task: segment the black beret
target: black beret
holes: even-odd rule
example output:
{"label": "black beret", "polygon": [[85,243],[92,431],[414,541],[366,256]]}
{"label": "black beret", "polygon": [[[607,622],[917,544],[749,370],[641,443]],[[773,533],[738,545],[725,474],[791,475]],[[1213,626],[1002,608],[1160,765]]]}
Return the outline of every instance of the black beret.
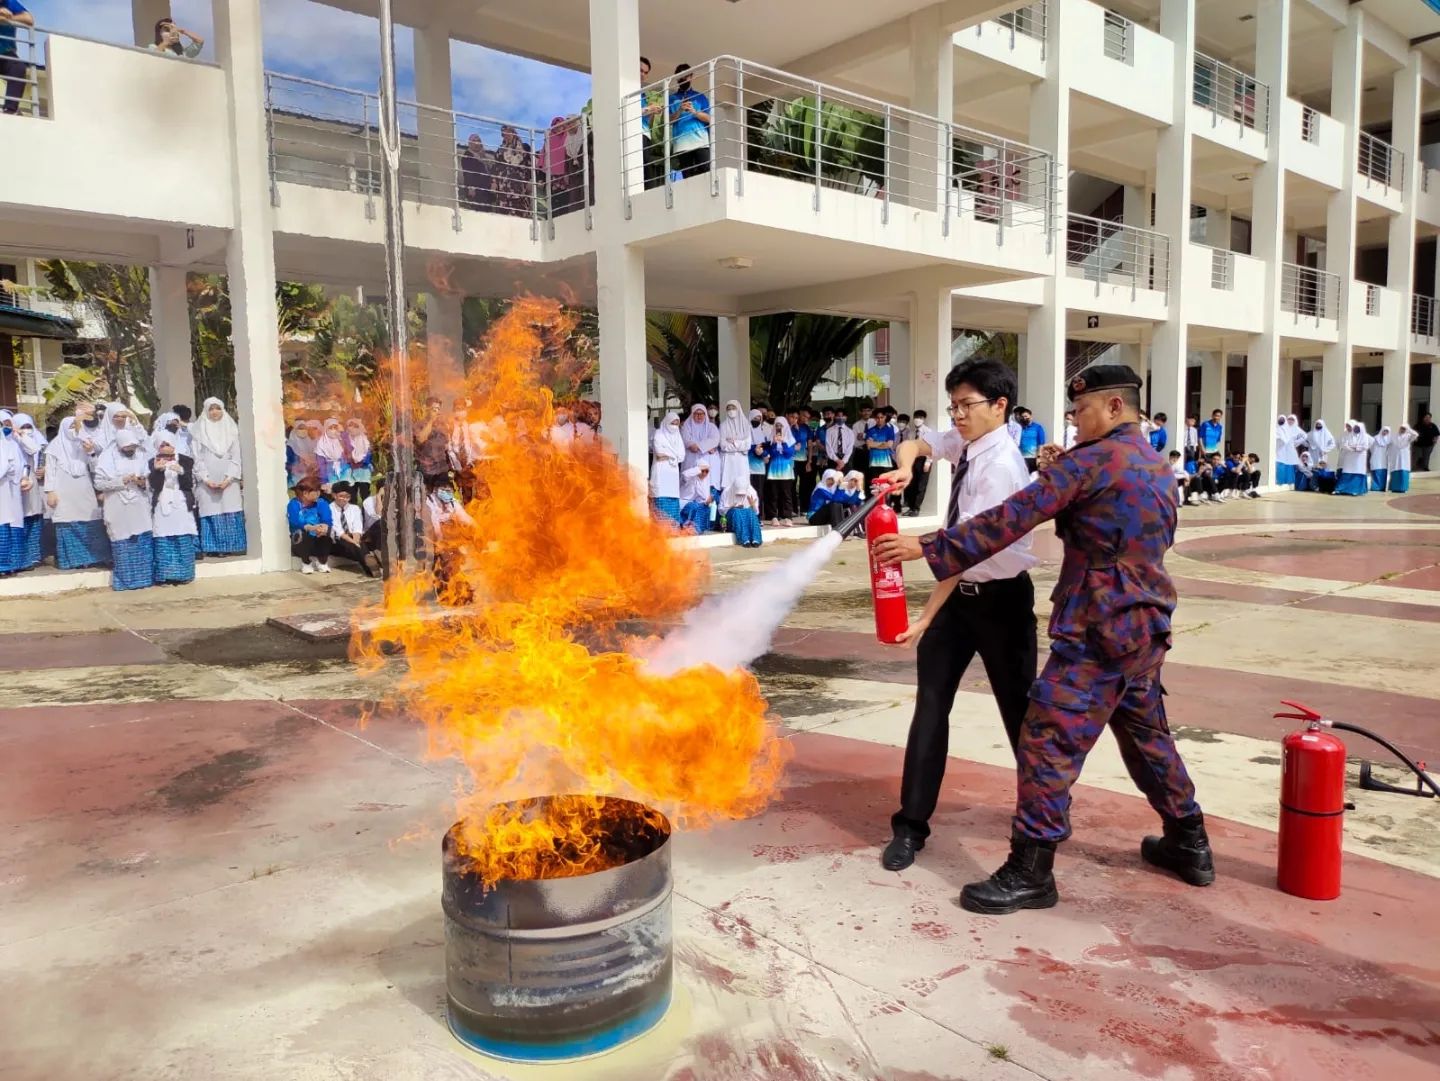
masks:
{"label": "black beret", "polygon": [[1143,386],[1143,382],[1138,374],[1128,365],[1112,364],[1100,364],[1091,366],[1070,380],[1067,389],[1067,396],[1072,402],[1078,395],[1095,391],[1128,387],[1138,389]]}

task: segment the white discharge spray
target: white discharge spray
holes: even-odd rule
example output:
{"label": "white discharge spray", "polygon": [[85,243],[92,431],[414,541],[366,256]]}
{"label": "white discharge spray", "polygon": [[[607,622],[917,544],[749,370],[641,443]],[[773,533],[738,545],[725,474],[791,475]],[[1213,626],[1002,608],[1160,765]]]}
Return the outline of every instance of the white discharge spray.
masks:
{"label": "white discharge spray", "polygon": [[687,614],[682,625],[641,653],[655,675],[666,676],[697,665],[710,664],[725,672],[744,667],[768,651],[775,632],[801,595],[844,540],[838,532],[831,532],[737,590],[704,601]]}

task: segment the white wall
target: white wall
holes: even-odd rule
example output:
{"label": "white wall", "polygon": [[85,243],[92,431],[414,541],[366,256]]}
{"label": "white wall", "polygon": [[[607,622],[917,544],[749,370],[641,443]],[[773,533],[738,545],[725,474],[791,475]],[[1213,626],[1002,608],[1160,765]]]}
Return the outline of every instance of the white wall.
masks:
{"label": "white wall", "polygon": [[[1363,282],[1352,280],[1349,284],[1349,300],[1348,313],[1355,346],[1371,349],[1392,350],[1399,348],[1400,307],[1402,302],[1409,304],[1409,294],[1383,287],[1370,286]],[[1366,314],[1367,291],[1374,288],[1379,301],[1375,316]],[[1407,312],[1406,326],[1408,330],[1409,321]]]}
{"label": "white wall", "polygon": [[954,43],[959,48],[1017,68],[1042,79],[1045,73],[1044,48],[1039,40],[1017,32],[1010,27],[995,21],[987,21],[954,34]]}
{"label": "white wall", "polygon": [[1062,17],[1061,40],[1072,75],[1072,89],[1103,101],[1115,104],[1165,124],[1172,123],[1173,110],[1170,92],[1176,67],[1174,45],[1170,40],[1141,26],[1134,26],[1130,62],[1111,59],[1105,55],[1104,8],[1087,0],[1051,0],[1049,18]]}
{"label": "white wall", "polygon": [[1185,264],[1182,292],[1183,317],[1187,323],[1241,332],[1258,333],[1263,329],[1264,283],[1264,265],[1260,260],[1238,253],[1229,253],[1233,260],[1233,271],[1230,289],[1217,289],[1212,284],[1212,248],[1192,243]]}
{"label": "white wall", "polygon": [[219,67],[52,34],[48,39],[49,118],[6,118],[2,158],[6,164],[0,200],[14,205],[227,229],[232,224],[231,161],[225,78]]}
{"label": "white wall", "polygon": [[[1297,100],[1287,97],[1281,103],[1279,137],[1285,141],[1285,169],[1313,180],[1333,190],[1338,190],[1343,184],[1344,156],[1343,152],[1344,128],[1336,119],[1317,111],[1312,118],[1314,141],[1304,140],[1304,106]],[[1294,251],[1293,246],[1287,246],[1287,251]]]}

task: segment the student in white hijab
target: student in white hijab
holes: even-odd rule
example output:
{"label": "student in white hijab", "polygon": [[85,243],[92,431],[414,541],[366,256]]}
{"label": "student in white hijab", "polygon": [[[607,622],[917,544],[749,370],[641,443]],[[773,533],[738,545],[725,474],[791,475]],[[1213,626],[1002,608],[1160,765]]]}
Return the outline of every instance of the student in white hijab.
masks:
{"label": "student in white hijab", "polygon": [[1411,447],[1418,436],[1417,431],[1402,423],[1392,440],[1387,464],[1388,478],[1388,491],[1402,494],[1409,491],[1411,465]]}
{"label": "student in white hijab", "polygon": [[183,425],[180,416],[173,412],[166,412],[159,415],[152,426],[151,433],[147,448],[153,458],[160,438],[164,437],[170,440],[176,453],[188,457],[193,457],[191,435]]}
{"label": "student in white hijab", "polygon": [[294,423],[287,441],[287,478],[289,486],[293,488],[297,482],[307,476],[319,478],[319,466],[316,456],[317,433],[312,433],[310,425],[319,423],[298,418]]}
{"label": "student in white hijab", "polygon": [[653,459],[650,476],[650,494],[655,514],[679,525],[681,520],[680,483],[680,469],[686,450],[680,430],[679,414],[673,410],[666,413],[652,438]]}
{"label": "student in white hijab", "polygon": [[1368,454],[1372,440],[1366,433],[1363,424],[1353,419],[1346,423],[1346,433],[1341,442],[1340,470],[1334,493],[1338,495],[1361,496],[1368,492]]}
{"label": "student in white hijab", "polygon": [[759,497],[750,482],[748,472],[734,479],[724,492],[720,504],[721,513],[726,516],[726,525],[734,537],[737,545],[747,548],[759,548],[762,543],[762,530],[758,513]]}
{"label": "student in white hijab", "polygon": [[1274,459],[1276,464],[1276,484],[1289,486],[1294,484],[1295,470],[1298,461],[1298,452],[1296,446],[1296,431],[1291,428],[1286,417],[1282,415],[1277,418]]}
{"label": "student in white hijab", "polygon": [[23,545],[20,569],[27,569],[40,565],[42,558],[42,536],[44,528],[45,502],[43,489],[44,461],[43,453],[48,442],[29,414],[17,413],[13,415],[13,439],[18,448],[31,483],[22,494],[23,524]]}
{"label": "student in white hijab", "polygon": [[763,410],[753,409],[747,414],[751,429],[751,443],[747,458],[750,483],[760,497],[760,515],[764,518],[765,495],[764,490],[767,467],[766,454],[772,434],[771,428],[764,420]]}
{"label": "student in white hijab", "polygon": [[25,496],[33,482],[26,469],[23,452],[14,437],[13,414],[6,410],[0,410],[0,577],[26,568],[23,562],[25,551],[24,509]]}
{"label": "student in white hijab", "polygon": [[315,456],[318,467],[322,490],[328,490],[332,484],[342,481],[348,482],[351,478],[344,437],[344,427],[338,416],[325,419],[320,437],[315,444]]}
{"label": "student in white hijab", "polygon": [[787,419],[783,416],[776,416],[767,455],[766,491],[765,506],[770,514],[772,523],[789,526],[796,514],[796,482],[794,468],[794,455],[796,451],[796,442],[791,432]]}
{"label": "student in white hijab", "polygon": [[752,427],[738,399],[725,402],[723,417],[720,424],[720,442],[718,448],[721,456],[720,485],[722,492],[728,491],[737,479],[744,478],[749,484],[749,467],[748,460],[752,439]]}
{"label": "student in white hijab", "polygon": [[55,439],[46,447],[44,484],[45,500],[55,527],[56,566],[63,570],[108,565],[111,560],[110,545],[105,530],[91,472],[97,449],[97,431],[86,427],[85,421],[94,416],[94,406],[87,403],[77,406],[74,416],[62,419]]}
{"label": "student in white hijab", "polygon": [[113,557],[112,589],[119,591],[146,588],[154,585],[154,552],[149,460],[141,449],[141,439],[126,427],[117,431],[113,443],[102,452],[97,461],[94,472],[96,489],[103,496],[102,515],[110,541]]}
{"label": "student in white hijab", "polygon": [[211,397],[205,400],[190,429],[193,450],[194,496],[199,518],[199,546],[204,555],[238,555],[247,552],[247,538],[243,507],[241,446],[238,426],[219,398]]}
{"label": "student in white hijab", "polygon": [[687,471],[703,463],[707,468],[710,485],[714,486],[718,480],[720,465],[718,450],[720,439],[720,430],[709,418],[707,406],[697,403],[692,406],[688,417],[681,427],[681,433],[686,452],[683,466]]}
{"label": "student in white hijab", "polygon": [[683,472],[681,521],[681,529],[691,529],[698,534],[708,532],[717,518],[717,506],[709,475],[709,465],[703,460],[698,464],[687,469]]}
{"label": "student in white hijab", "polygon": [[1322,470],[1328,468],[1330,456],[1336,451],[1336,439],[1326,426],[1323,419],[1316,419],[1311,430],[1306,436],[1312,470]]}
{"label": "student in white hijab", "polygon": [[193,478],[188,457],[179,455],[172,433],[162,432],[155,440],[155,451],[149,476],[152,504],[152,541],[154,553],[154,580],[156,584],[183,584],[194,580],[198,532],[193,502]]}
{"label": "student in white hijab", "polygon": [[837,526],[846,514],[846,506],[837,501],[844,475],[839,470],[831,469],[825,471],[811,496],[808,508],[807,519],[811,525],[820,525]]}
{"label": "student in white hijab", "polygon": [[1383,425],[1372,441],[1369,456],[1370,491],[1383,492],[1387,491],[1389,462],[1392,444],[1391,428]]}

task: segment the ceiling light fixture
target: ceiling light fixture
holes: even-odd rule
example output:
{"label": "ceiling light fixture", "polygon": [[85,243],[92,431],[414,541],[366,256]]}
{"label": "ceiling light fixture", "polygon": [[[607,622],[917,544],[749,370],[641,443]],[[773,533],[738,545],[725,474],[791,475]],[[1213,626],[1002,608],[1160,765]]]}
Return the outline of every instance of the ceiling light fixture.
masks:
{"label": "ceiling light fixture", "polygon": [[754,264],[753,258],[741,256],[732,256],[719,259],[719,265],[727,269],[736,270],[750,269]]}
{"label": "ceiling light fixture", "polygon": [[1255,16],[1252,12],[1252,14],[1244,14],[1238,17],[1238,21],[1244,22],[1251,21],[1255,20]]}
{"label": "ceiling light fixture", "polygon": [[1252,179],[1252,174],[1243,172],[1235,174],[1233,178],[1237,181],[1242,182],[1250,182]]}

